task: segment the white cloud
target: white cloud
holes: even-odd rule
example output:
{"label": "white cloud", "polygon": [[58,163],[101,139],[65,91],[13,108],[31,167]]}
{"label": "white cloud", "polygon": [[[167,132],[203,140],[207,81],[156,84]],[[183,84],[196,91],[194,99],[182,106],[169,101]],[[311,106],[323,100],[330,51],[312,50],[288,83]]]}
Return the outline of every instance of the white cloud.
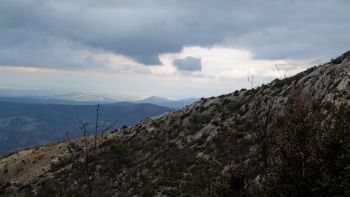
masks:
{"label": "white cloud", "polygon": [[[208,48],[197,46],[184,47],[179,53],[164,53],[159,55],[161,65],[147,66],[137,62],[130,58],[125,56],[102,51],[83,50],[85,56],[97,65],[102,65],[98,67],[92,67],[82,72],[89,72],[104,73],[116,75],[123,75],[136,76],[169,80],[181,80],[185,78],[196,81],[210,79],[223,80],[228,79],[245,80],[248,76],[252,76],[271,79],[282,76],[286,71],[288,75],[292,75],[303,70],[312,65],[315,59],[299,59],[295,60],[291,59],[270,60],[258,59],[254,59],[251,51],[225,46],[216,46]],[[193,57],[201,60],[201,70],[197,69],[196,72],[184,72],[173,65],[175,61],[181,59],[185,60],[189,57]],[[6,67],[2,66],[1,70],[13,70],[24,72],[47,72],[49,69],[52,73],[56,68],[51,69],[31,67],[23,67],[19,66],[15,67],[9,66]],[[285,65],[286,69],[277,70],[275,66],[276,65]],[[83,54],[78,51],[77,55]]]}
{"label": "white cloud", "polygon": [[[10,0],[2,3],[0,7],[0,81],[2,86],[21,87],[39,87],[69,89],[73,87],[77,89],[88,89],[162,95],[213,95],[249,86],[246,77],[254,74],[257,83],[264,83],[282,74],[275,69],[275,64],[286,64],[289,76],[309,66],[324,62],[348,49],[350,41],[348,15],[349,1],[338,0],[330,1],[267,1],[263,0],[243,1],[223,0],[219,2],[207,1],[146,0],[142,1],[100,1],[96,0],[80,1],[63,0],[59,1],[49,0]],[[201,59],[201,69],[194,72],[182,72],[173,65],[173,60],[191,57]]]}
{"label": "white cloud", "polygon": [[[89,55],[91,59],[99,64],[104,65],[105,69],[87,70],[59,70],[42,68],[22,67],[5,66],[0,68],[0,83],[6,87],[17,88],[30,88],[34,87],[44,90],[53,90],[62,92],[67,91],[91,92],[112,94],[121,93],[135,97],[140,96],[151,96],[156,95],[177,98],[211,96],[231,92],[237,89],[250,87],[247,76],[254,75],[256,85],[268,82],[279,75],[274,66],[275,63],[285,63],[290,66],[287,69],[290,74],[300,71],[311,65],[312,60],[255,60],[249,51],[219,46],[210,48],[196,47],[185,47],[180,53],[160,54],[161,65],[151,66],[147,66],[137,63],[131,59],[126,57],[110,53],[98,52],[90,52]],[[185,73],[177,70],[172,64],[173,60],[189,56],[197,57],[202,59],[202,71]]]}
{"label": "white cloud", "polygon": [[271,78],[280,77],[280,73],[276,69],[275,65],[286,65],[289,69],[287,74],[291,75],[301,71],[310,66],[311,62],[316,61],[313,59],[301,59],[297,60],[287,59],[274,60],[254,59],[253,55],[250,51],[246,50],[222,46],[216,46],[209,48],[195,46],[183,48],[181,52],[177,53],[160,55],[160,59],[164,66],[168,68],[164,74],[182,74],[174,69],[168,69],[171,67],[170,62],[180,58],[190,57],[196,57],[201,59],[202,65],[201,71],[193,73],[193,77],[215,78],[222,79],[228,78],[235,79],[242,79],[252,75]]}
{"label": "white cloud", "polygon": [[[214,80],[245,80],[249,76],[253,76],[257,79],[261,78],[266,80],[280,77],[286,74],[290,76],[311,66],[317,60],[313,59],[281,59],[273,60],[255,59],[251,51],[226,46],[216,46],[208,48],[197,46],[184,47],[179,53],[164,53],[159,55],[160,65],[149,66],[139,63],[128,57],[108,52],[98,51],[84,51],[86,57],[96,64],[101,66],[97,68],[93,67],[82,72],[90,72],[111,74],[117,76],[119,75],[144,77],[149,79],[168,80],[178,81],[184,79],[193,81]],[[194,72],[184,72],[173,65],[176,60],[189,58],[187,57],[193,57],[201,60],[201,69]],[[15,70],[25,72],[41,72],[46,71],[49,69],[30,67],[3,67],[2,70]],[[285,69],[277,70],[275,66],[276,65],[284,65]]]}

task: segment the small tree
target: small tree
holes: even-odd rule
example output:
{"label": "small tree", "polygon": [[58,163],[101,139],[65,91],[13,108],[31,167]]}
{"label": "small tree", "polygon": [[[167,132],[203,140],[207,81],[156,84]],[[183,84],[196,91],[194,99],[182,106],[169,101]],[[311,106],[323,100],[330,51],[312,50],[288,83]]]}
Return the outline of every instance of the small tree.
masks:
{"label": "small tree", "polygon": [[248,76],[248,81],[251,85],[251,89],[254,89],[254,76]]}
{"label": "small tree", "polygon": [[275,64],[275,67],[280,77],[280,79],[284,79],[288,77],[288,73],[286,67],[286,65],[284,64]]}
{"label": "small tree", "polygon": [[[273,118],[275,114],[275,105],[276,97],[272,97],[271,99],[265,99],[265,101],[261,100],[263,99],[259,97],[255,99],[255,102],[253,108],[253,116],[251,120],[253,126],[253,130],[255,134],[255,138],[258,145],[258,154],[261,158],[263,160],[264,168],[265,169],[268,167],[270,146],[272,143],[272,138],[273,133],[269,132],[270,128],[269,127]],[[262,110],[265,107],[265,110]]]}
{"label": "small tree", "polygon": [[[106,127],[101,131],[99,116],[100,118],[100,105],[98,104],[96,108],[96,112],[94,129],[93,144],[91,148],[89,145],[88,138],[87,133],[88,135],[88,123],[83,121],[78,117],[77,118],[79,122],[80,126],[81,131],[82,129],[83,135],[83,139],[84,163],[86,176],[86,180],[88,188],[89,197],[91,197],[92,196],[93,188],[95,180],[95,176],[97,163],[97,157],[98,159],[97,151],[98,133],[101,132],[101,141],[103,141],[103,133],[114,128],[117,121],[111,122],[113,123],[107,126],[106,126],[106,122],[104,122],[102,127]],[[90,163],[92,163],[92,166],[90,166]]]}
{"label": "small tree", "polygon": [[85,175],[88,188],[88,196],[90,197],[92,196],[93,186],[93,177],[94,173],[92,167],[91,169],[89,165],[90,160],[90,156],[88,143],[87,138],[87,129],[88,123],[86,122],[84,122],[78,118],[78,120],[80,124],[80,129],[82,130],[83,134],[83,149],[84,157]]}

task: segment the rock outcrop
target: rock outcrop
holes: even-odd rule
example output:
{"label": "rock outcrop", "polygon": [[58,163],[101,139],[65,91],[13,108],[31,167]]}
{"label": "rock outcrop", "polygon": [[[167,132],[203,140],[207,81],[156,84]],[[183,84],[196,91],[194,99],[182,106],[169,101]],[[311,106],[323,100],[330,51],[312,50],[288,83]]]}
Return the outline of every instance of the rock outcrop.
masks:
{"label": "rock outcrop", "polygon": [[[82,138],[49,146],[56,151],[39,152],[48,147],[42,147],[35,150],[26,150],[27,154],[19,152],[5,157],[0,160],[0,167],[4,171],[4,165],[8,168],[3,176],[4,184],[0,189],[0,193],[9,193],[21,196],[41,196],[49,194],[56,196],[89,196],[90,191],[92,196],[208,196],[218,189],[219,185],[230,180],[237,191],[244,190],[246,195],[253,196],[259,196],[263,174],[264,163],[257,155],[258,149],[256,132],[252,125],[257,117],[266,117],[273,111],[283,118],[283,109],[286,105],[290,96],[298,89],[300,93],[318,102],[318,106],[324,108],[324,113],[328,113],[326,106],[330,103],[337,105],[350,105],[350,52],[348,52],[326,64],[311,68],[290,78],[282,79],[277,79],[268,84],[253,89],[236,91],[230,94],[208,98],[204,98],[182,109],[169,112],[161,116],[145,120],[131,127],[119,129],[118,131],[107,133],[102,137],[98,134],[98,147],[94,151],[93,136],[88,138],[86,147]],[[38,162],[38,165],[29,164],[36,173],[24,173],[28,162]],[[236,179],[227,176],[235,174]],[[24,156],[33,154],[30,158]],[[41,156],[35,155],[35,151]],[[44,160],[49,155],[53,155]]]}

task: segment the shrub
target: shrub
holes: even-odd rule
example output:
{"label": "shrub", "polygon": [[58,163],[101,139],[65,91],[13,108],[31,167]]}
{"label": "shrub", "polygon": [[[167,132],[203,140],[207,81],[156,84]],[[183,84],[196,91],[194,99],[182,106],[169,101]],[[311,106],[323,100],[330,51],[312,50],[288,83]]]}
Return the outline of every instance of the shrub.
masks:
{"label": "shrub", "polygon": [[269,165],[264,185],[268,196],[347,196],[350,192],[350,168],[349,170],[350,158],[349,150],[350,144],[350,111],[349,107],[343,106],[339,107],[333,106],[331,115],[323,114],[318,110],[321,106],[316,106],[306,98],[296,97],[292,97],[289,102],[286,110],[284,119],[280,119],[274,123],[273,130],[277,133],[276,142],[272,147],[272,152],[275,152],[273,165]]}
{"label": "shrub", "polygon": [[120,157],[116,158],[124,162],[130,162],[133,158],[132,152],[130,150],[126,144],[122,142],[115,142],[110,145],[111,152]]}
{"label": "shrub", "polygon": [[225,105],[229,103],[230,103],[230,99],[226,98],[225,98],[222,103],[224,105]]}
{"label": "shrub", "polygon": [[245,196],[246,192],[244,187],[245,185],[245,173],[247,169],[246,169],[240,164],[241,165],[236,165],[232,167],[229,171],[225,173],[225,176],[223,181],[216,183],[212,186],[214,190],[215,191],[208,195],[214,196],[221,197],[226,197],[237,196],[237,197],[241,196]]}
{"label": "shrub", "polygon": [[42,197],[55,196],[60,196],[62,195],[62,191],[64,191],[64,188],[62,184],[51,180],[50,181],[44,182],[40,185],[40,187],[36,196]]}

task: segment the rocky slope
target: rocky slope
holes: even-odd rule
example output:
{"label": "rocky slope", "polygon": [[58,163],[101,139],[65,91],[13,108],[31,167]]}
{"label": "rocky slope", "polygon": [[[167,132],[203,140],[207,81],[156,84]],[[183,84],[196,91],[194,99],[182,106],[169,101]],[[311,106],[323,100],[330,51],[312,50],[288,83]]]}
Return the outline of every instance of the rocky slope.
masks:
{"label": "rocky slope", "polygon": [[[241,195],[240,191],[244,189],[244,195],[253,196],[261,196],[264,167],[264,162],[260,159],[256,128],[251,125],[266,119],[273,110],[281,119],[289,97],[298,89],[300,94],[316,101],[325,114],[329,113],[326,106],[332,103],[350,106],[350,52],[348,52],[326,64],[311,68],[292,77],[281,80],[275,80],[268,84],[249,90],[240,90],[230,94],[209,98],[204,98],[180,110],[174,110],[164,115],[143,121],[132,127],[124,128],[97,138],[97,148],[94,150],[93,135],[86,140],[82,139],[23,151],[6,156],[0,160],[0,169],[2,173],[3,184],[0,190],[0,194],[15,194],[19,196],[90,196],[147,196],[215,196],[218,189],[229,180],[233,194]],[[265,128],[270,127],[268,121]]]}

